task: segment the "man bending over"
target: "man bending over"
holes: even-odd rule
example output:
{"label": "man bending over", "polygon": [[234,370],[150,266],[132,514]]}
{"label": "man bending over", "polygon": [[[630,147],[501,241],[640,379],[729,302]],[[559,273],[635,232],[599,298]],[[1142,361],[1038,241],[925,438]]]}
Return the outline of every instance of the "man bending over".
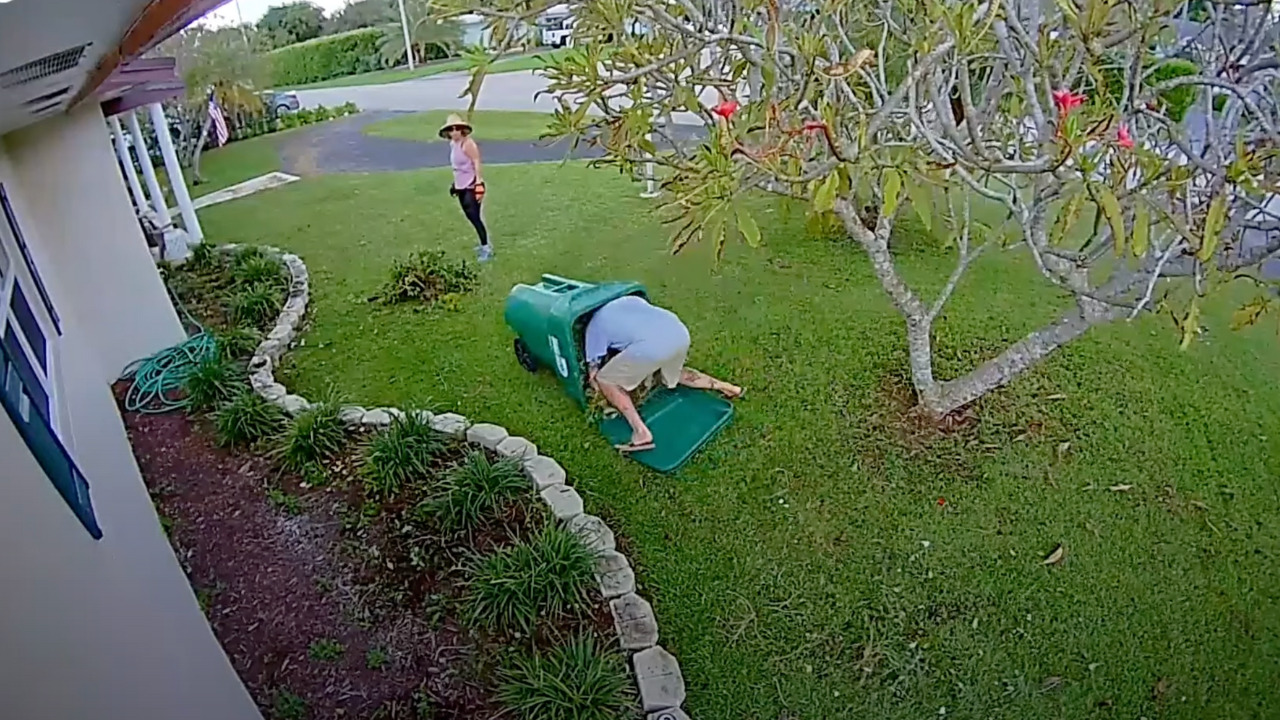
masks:
{"label": "man bending over", "polygon": [[[598,310],[587,324],[584,350],[590,367],[590,382],[626,420],[632,429],[631,443],[615,446],[623,453],[653,449],[654,436],[643,421],[629,394],[656,372],[660,372],[666,387],[673,388],[678,385],[718,391],[731,400],[743,393],[741,388],[684,366],[690,343],[690,335],[686,327],[673,312],[654,306],[639,296],[627,296],[609,302]],[[617,351],[616,355],[601,367],[601,363],[611,351]]]}

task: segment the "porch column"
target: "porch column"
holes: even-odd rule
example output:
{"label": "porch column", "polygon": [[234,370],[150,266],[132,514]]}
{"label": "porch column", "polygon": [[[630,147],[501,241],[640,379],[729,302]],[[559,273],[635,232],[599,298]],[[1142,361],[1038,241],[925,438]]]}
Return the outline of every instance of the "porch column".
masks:
{"label": "porch column", "polygon": [[191,243],[200,243],[203,239],[203,234],[189,193],[169,130],[167,121],[162,105],[158,103],[152,103],[149,107],[151,121],[157,137],[165,164],[169,182],[183,219],[183,223]]}
{"label": "porch column", "polygon": [[121,124],[116,116],[108,117],[108,122],[114,137],[116,153],[122,168],[132,198],[135,206],[140,213],[147,211],[147,198],[143,191],[127,145]]}
{"label": "porch column", "polygon": [[129,111],[127,120],[133,141],[133,147],[139,161],[150,198],[152,208],[161,229],[166,228],[173,224],[160,186],[151,163],[148,147],[136,115],[134,111]]}

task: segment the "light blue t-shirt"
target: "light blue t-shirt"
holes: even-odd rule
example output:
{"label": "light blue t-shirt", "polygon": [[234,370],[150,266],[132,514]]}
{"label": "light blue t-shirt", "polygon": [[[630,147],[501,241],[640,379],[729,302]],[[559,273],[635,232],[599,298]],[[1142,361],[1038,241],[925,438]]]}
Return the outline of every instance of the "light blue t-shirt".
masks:
{"label": "light blue t-shirt", "polygon": [[690,338],[687,328],[673,312],[654,306],[639,296],[627,296],[609,302],[598,310],[588,323],[585,339],[585,351],[588,362],[598,366],[611,349],[620,351],[629,349],[640,358],[653,361],[663,360],[688,347]]}

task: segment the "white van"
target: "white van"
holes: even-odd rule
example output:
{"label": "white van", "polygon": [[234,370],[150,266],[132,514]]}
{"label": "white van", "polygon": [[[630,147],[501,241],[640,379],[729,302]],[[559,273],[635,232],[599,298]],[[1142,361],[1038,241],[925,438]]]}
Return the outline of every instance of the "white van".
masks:
{"label": "white van", "polygon": [[572,30],[574,22],[569,6],[565,4],[559,4],[549,8],[538,17],[537,24],[541,34],[541,41],[543,45],[557,48],[572,46]]}

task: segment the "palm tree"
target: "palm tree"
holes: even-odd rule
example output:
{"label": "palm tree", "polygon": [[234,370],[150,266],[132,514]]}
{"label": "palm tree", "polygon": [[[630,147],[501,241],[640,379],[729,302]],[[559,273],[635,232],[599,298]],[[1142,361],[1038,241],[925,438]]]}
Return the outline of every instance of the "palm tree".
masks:
{"label": "palm tree", "polygon": [[[427,48],[433,45],[441,47],[449,54],[454,54],[462,44],[463,31],[458,23],[440,17],[440,9],[430,0],[405,0],[405,8],[415,60],[423,59]],[[378,49],[385,67],[397,66],[407,58],[403,31],[398,22],[382,26],[383,36]]]}

